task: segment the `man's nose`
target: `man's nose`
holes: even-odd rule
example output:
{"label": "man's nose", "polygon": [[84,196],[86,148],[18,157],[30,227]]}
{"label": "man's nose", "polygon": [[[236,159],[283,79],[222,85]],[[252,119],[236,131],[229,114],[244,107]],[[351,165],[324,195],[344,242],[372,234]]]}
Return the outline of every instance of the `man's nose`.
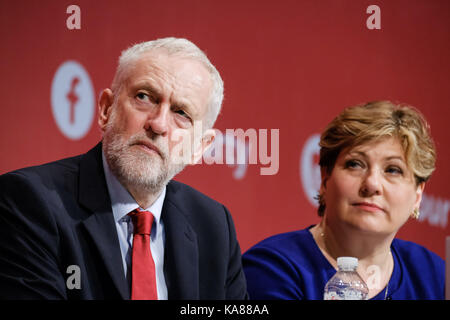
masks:
{"label": "man's nose", "polygon": [[169,124],[170,110],[170,106],[166,104],[161,104],[150,113],[149,114],[147,120],[145,124],[145,128],[148,132],[150,129],[153,133],[164,136],[167,133]]}
{"label": "man's nose", "polygon": [[363,180],[361,185],[360,192],[361,196],[368,197],[375,195],[380,195],[382,192],[382,179],[381,174],[377,168],[370,168],[366,173]]}

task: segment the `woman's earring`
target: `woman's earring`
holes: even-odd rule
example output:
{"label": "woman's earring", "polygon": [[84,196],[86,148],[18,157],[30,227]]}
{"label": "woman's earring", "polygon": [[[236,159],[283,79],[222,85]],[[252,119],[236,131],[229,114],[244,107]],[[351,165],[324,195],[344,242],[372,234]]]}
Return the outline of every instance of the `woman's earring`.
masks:
{"label": "woman's earring", "polygon": [[415,208],[411,216],[415,219],[418,220],[420,215],[419,209],[417,208]]}

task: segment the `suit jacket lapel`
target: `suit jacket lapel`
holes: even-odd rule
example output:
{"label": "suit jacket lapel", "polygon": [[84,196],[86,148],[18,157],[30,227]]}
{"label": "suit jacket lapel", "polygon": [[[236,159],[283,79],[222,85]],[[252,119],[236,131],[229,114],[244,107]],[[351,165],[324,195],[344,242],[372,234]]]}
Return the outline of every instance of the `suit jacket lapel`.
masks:
{"label": "suit jacket lapel", "polygon": [[84,155],[81,161],[80,166],[79,199],[80,203],[94,213],[82,222],[92,238],[95,245],[115,286],[123,299],[130,299],[130,293],[123,269],[123,265],[117,233],[111,207],[111,204],[104,174],[101,156],[101,143]]}
{"label": "suit jacket lapel", "polygon": [[165,232],[165,249],[164,270],[166,283],[168,290],[168,296],[169,300],[194,300],[199,299],[199,260],[196,234],[190,225],[186,214],[177,204],[176,197],[177,187],[170,183],[167,186],[166,196],[163,207],[161,219],[163,220]]}

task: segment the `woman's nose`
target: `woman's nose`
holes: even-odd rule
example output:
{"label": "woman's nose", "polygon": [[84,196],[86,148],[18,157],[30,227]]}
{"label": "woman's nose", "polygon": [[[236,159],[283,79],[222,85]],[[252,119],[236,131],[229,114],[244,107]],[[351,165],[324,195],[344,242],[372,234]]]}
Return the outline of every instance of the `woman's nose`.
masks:
{"label": "woman's nose", "polygon": [[360,190],[361,196],[368,197],[375,195],[380,195],[382,192],[382,178],[379,172],[380,171],[375,168],[368,170],[362,182]]}

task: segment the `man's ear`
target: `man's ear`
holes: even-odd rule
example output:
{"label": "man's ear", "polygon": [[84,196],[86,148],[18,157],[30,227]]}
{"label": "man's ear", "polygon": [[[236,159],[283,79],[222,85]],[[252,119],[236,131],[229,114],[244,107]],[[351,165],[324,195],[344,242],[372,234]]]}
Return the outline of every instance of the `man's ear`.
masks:
{"label": "man's ear", "polygon": [[194,152],[192,156],[192,164],[196,164],[201,158],[206,150],[211,146],[213,141],[214,141],[216,134],[215,130],[213,129],[207,129],[203,134],[201,141],[195,148]]}
{"label": "man's ear", "polygon": [[98,105],[98,109],[99,113],[98,118],[98,122],[100,129],[104,132],[107,124],[110,118],[112,107],[114,100],[114,95],[112,91],[112,90],[107,88],[102,91],[99,98]]}

